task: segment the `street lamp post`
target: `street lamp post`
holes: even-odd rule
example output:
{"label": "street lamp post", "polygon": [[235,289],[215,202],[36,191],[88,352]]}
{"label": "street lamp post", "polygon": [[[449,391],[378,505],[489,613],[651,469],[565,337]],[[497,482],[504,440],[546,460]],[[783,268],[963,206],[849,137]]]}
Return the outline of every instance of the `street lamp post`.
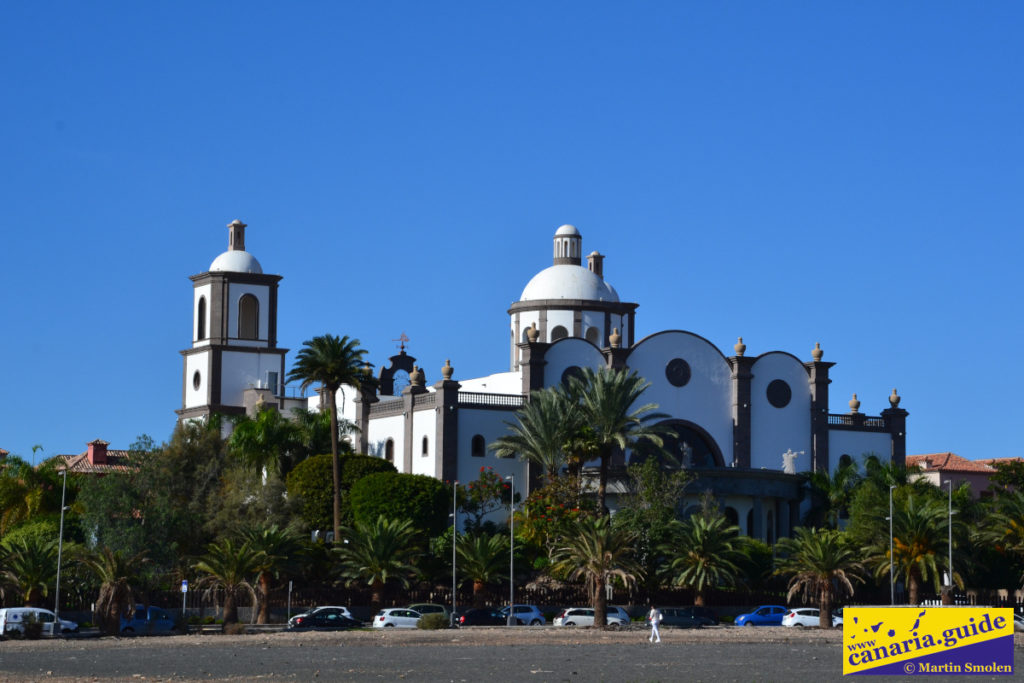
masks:
{"label": "street lamp post", "polygon": [[507,622],[507,626],[513,626],[515,622],[514,611],[514,474],[511,474],[506,477],[510,482],[510,504],[509,508],[510,512],[509,522],[510,530],[510,570],[509,587],[510,591],[509,596],[509,610]]}
{"label": "street lamp post", "polygon": [[63,477],[62,489],[61,510],[59,530],[59,536],[57,566],[54,609],[55,619],[54,627],[59,634],[60,631],[59,609],[60,607],[60,580],[62,557],[63,527],[65,512],[67,509],[65,502],[67,474],[67,469],[65,468],[58,471]]}
{"label": "street lamp post", "polygon": [[458,481],[453,481],[453,510],[452,514],[453,522],[452,568],[452,604],[451,625],[454,625],[456,617],[456,597],[457,585],[456,562],[457,521],[457,497]]}
{"label": "street lamp post", "polygon": [[893,541],[893,491],[897,485],[890,485],[889,490],[889,515],[888,519],[890,528],[890,587],[891,605],[895,605],[894,592],[894,570]]}
{"label": "street lamp post", "polygon": [[952,480],[947,478],[946,483],[948,486],[948,564],[948,572],[949,592],[950,604],[952,604],[953,580],[952,545]]}

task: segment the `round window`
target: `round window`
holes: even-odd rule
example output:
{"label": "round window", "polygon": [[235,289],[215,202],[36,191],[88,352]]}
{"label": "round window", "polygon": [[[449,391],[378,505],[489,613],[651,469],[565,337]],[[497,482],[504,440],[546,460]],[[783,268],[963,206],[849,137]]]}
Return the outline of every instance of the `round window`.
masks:
{"label": "round window", "polygon": [[582,379],[583,373],[581,369],[577,366],[570,366],[563,371],[561,378],[561,382],[564,386],[568,386],[571,382],[573,378]]}
{"label": "round window", "polygon": [[683,387],[690,381],[691,375],[691,371],[690,367],[686,361],[680,358],[676,358],[668,362],[665,372],[666,377],[670,384],[677,387]]}
{"label": "round window", "polygon": [[197,390],[200,388],[201,380],[201,376],[199,371],[195,371],[192,379],[192,383],[195,390]]}
{"label": "round window", "polygon": [[792,397],[792,392],[790,387],[784,380],[776,379],[769,383],[766,392],[767,399],[771,405],[777,408],[782,408],[788,405]]}

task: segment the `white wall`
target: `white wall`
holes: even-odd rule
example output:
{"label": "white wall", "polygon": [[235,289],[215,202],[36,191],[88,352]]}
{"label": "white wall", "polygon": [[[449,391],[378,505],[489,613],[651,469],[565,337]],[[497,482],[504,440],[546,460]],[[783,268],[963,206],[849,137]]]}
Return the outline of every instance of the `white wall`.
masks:
{"label": "white wall", "polygon": [[522,378],[521,371],[513,371],[494,374],[482,377],[462,379],[457,377],[452,377],[461,384],[460,391],[487,393],[510,394],[522,394]]}
{"label": "white wall", "polygon": [[[210,344],[211,329],[210,325],[211,305],[211,296],[212,286],[208,284],[194,287],[193,324],[193,346],[205,346]],[[206,302],[205,321],[206,339],[197,341],[199,321],[198,314],[199,302],[200,298],[205,298]]]}
{"label": "white wall", "polygon": [[598,368],[605,366],[605,360],[601,353],[591,344],[583,340],[569,337],[556,343],[549,348],[545,355],[546,364],[544,367],[545,387],[560,385],[562,374],[570,366]]}
{"label": "white wall", "polygon": [[[260,285],[229,283],[228,290],[228,300],[227,307],[229,344],[252,346],[267,346],[267,340],[269,336],[269,290],[267,286]],[[259,303],[258,340],[238,340],[238,304],[241,297],[246,294],[251,294],[255,296]]]}
{"label": "white wall", "polygon": [[[435,410],[413,411],[413,432],[412,473],[434,476],[436,471],[436,414]],[[422,443],[425,436],[428,441],[427,456],[422,455]]]}
{"label": "white wall", "polygon": [[[672,418],[689,421],[701,427],[714,439],[723,456],[726,466],[733,460],[733,424],[731,414],[732,390],[730,366],[717,348],[705,339],[688,332],[671,331],[650,336],[635,346],[628,357],[628,366],[652,384],[640,399],[645,403],[652,402],[658,404],[658,412],[666,413]],[[690,381],[680,388],[669,383],[665,373],[668,363],[677,357],[686,361],[691,371]]]}
{"label": "white wall", "polygon": [[388,438],[394,439],[394,465],[399,472],[403,471],[404,455],[404,419],[402,415],[398,415],[370,420],[368,428],[368,454],[383,458],[385,457],[385,445]]}
{"label": "white wall", "polygon": [[[802,363],[789,354],[778,352],[770,352],[757,358],[752,368],[751,395],[751,467],[778,470],[783,468],[782,454],[788,450],[804,453],[795,460],[796,472],[812,470],[812,449],[810,415],[811,396],[808,375]],[[788,405],[778,409],[768,401],[766,394],[768,384],[777,379],[787,383],[791,391],[791,399]]]}
{"label": "white wall", "polygon": [[561,326],[565,328],[569,337],[573,337],[574,311],[570,310],[549,310],[547,313],[547,338],[540,341],[552,342],[552,332],[556,326]]}
{"label": "white wall", "polygon": [[[209,352],[204,352],[185,356],[185,387],[184,408],[188,408],[206,405],[209,385],[209,376],[208,372],[209,362]],[[197,370],[200,374],[200,383],[198,388],[193,387],[193,377]]]}
{"label": "white wall", "polygon": [[843,430],[829,430],[829,470],[834,471],[837,466],[842,455],[848,453],[860,467],[862,460],[862,456],[869,453],[875,453],[881,462],[888,463],[891,457],[891,437],[888,433],[868,432],[858,432]]}
{"label": "white wall", "polygon": [[281,356],[277,354],[251,353],[244,353],[227,351],[222,354],[222,375],[221,402],[227,405],[238,406],[243,406],[243,392],[259,383],[265,383],[268,371],[280,373]]}
{"label": "white wall", "polygon": [[526,464],[517,459],[497,458],[490,449],[486,447],[484,457],[471,457],[472,436],[479,434],[483,436],[488,447],[499,437],[508,434],[508,428],[505,422],[516,423],[512,412],[504,411],[460,408],[458,415],[458,450],[459,456],[457,470],[458,482],[463,483],[478,479],[481,467],[491,467],[499,476],[516,475],[517,486],[525,482],[526,468]]}

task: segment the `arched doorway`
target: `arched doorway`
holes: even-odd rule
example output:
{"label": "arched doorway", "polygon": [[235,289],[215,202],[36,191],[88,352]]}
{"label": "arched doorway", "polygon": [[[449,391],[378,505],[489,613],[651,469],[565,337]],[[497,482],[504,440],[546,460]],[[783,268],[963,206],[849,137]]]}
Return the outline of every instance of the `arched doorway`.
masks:
{"label": "arched doorway", "polygon": [[641,463],[652,457],[657,459],[664,468],[708,469],[725,467],[721,451],[710,434],[695,424],[684,420],[673,419],[660,422],[658,426],[664,428],[662,450],[647,442],[640,442],[631,454],[630,463]]}

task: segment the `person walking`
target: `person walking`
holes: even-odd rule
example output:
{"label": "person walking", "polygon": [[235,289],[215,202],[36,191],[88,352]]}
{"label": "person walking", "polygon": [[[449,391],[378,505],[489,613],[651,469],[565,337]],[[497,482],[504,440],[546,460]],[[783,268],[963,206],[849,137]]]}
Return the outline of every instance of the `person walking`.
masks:
{"label": "person walking", "polygon": [[657,607],[652,605],[648,618],[651,624],[652,631],[648,641],[659,643],[661,642],[659,627],[662,620],[662,615],[660,611]]}

